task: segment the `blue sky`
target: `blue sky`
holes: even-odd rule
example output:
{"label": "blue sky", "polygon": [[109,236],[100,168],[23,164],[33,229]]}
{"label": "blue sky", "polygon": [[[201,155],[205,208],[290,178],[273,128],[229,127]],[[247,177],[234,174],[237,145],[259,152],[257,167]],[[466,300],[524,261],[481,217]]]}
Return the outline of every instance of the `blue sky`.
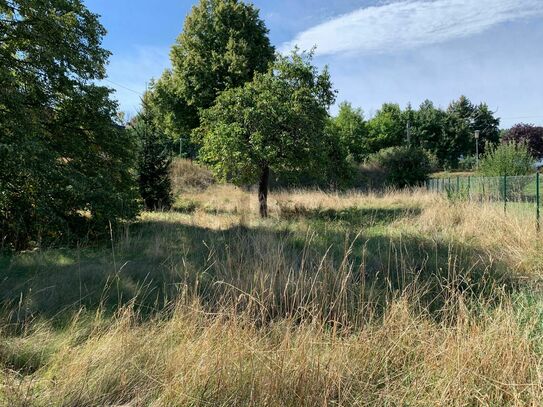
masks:
{"label": "blue sky", "polygon": [[[253,3],[258,7],[270,31],[271,40],[278,50],[285,51],[297,44],[306,49],[317,46],[316,64],[329,66],[335,86],[338,90],[338,101],[348,100],[371,116],[385,102],[418,105],[426,98],[445,108],[450,101],[465,93],[474,102],[486,102],[502,119],[502,127],[508,127],[519,121],[543,125],[543,0],[257,0]],[[184,19],[195,1],[181,0],[163,0],[156,2],[137,0],[86,0],[88,8],[101,15],[101,21],[108,31],[103,45],[112,52],[108,69],[109,81],[105,84],[114,88],[122,110],[134,115],[138,109],[140,96],[151,77],[158,77],[169,64],[169,48],[181,31]]]}

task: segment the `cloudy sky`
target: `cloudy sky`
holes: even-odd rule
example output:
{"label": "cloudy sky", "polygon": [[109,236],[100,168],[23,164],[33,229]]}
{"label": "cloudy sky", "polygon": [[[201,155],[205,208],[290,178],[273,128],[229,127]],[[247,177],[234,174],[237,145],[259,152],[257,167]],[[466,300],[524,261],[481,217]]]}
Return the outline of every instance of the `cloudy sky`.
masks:
{"label": "cloudy sky", "polygon": [[[338,101],[346,100],[361,108],[371,117],[383,102],[418,105],[425,99],[433,100],[439,106],[446,107],[450,101],[463,94],[476,102],[485,101],[502,119],[502,127],[508,127],[519,121],[543,125],[543,0],[254,0],[270,31],[271,40],[279,51],[287,51],[296,45],[305,50],[317,45],[316,64],[329,66],[335,86],[339,90]],[[108,70],[109,80],[106,84],[114,88],[122,109],[132,114],[138,110],[140,96],[151,77],[158,77],[169,64],[169,48],[182,29],[183,20],[196,0],[162,0],[158,2],[139,0],[86,0],[87,7],[102,16],[102,22],[108,31],[104,46],[113,52]]]}

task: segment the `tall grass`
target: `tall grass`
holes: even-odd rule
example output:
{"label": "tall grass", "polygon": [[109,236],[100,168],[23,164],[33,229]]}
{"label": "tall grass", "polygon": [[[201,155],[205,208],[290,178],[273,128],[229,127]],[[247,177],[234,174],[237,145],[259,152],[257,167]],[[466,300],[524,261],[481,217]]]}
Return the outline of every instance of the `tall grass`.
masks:
{"label": "tall grass", "polygon": [[190,212],[145,214],[140,223],[114,238],[113,248],[96,251],[28,253],[9,260],[1,291],[5,312],[0,325],[0,404],[13,406],[97,406],[108,405],[155,406],[216,405],[313,406],[317,405],[502,406],[540,405],[543,398],[542,348],[543,308],[536,292],[541,262],[537,249],[541,240],[523,217],[498,217],[498,210],[487,205],[455,204],[421,191],[377,195],[329,194],[318,191],[277,192],[271,196],[272,219],[258,220],[254,199],[248,192],[216,185],[206,192],[186,192],[182,199],[193,204]]}

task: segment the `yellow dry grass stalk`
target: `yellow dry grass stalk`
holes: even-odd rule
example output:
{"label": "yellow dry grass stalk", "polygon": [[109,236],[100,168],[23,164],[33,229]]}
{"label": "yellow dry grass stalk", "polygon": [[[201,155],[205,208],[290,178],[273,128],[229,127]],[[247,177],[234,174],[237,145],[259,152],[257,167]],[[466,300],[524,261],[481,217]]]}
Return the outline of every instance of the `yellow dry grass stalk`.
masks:
{"label": "yellow dry grass stalk", "polygon": [[225,309],[211,316],[195,302],[179,303],[167,318],[161,316],[144,324],[140,324],[130,308],[120,310],[114,318],[101,323],[102,327],[92,331],[82,342],[79,324],[75,322],[50,362],[39,374],[5,393],[10,406],[34,405],[83,406],[107,405],[158,406],[211,405],[236,406],[254,405],[263,406],[390,405],[429,406],[515,406],[538,405],[543,398],[543,377],[540,360],[533,351],[528,330],[516,321],[510,308],[501,306],[476,320],[460,307],[453,323],[439,323],[412,310],[412,299],[402,297],[392,302],[384,315],[357,332],[348,334],[313,323],[296,322],[286,319],[263,329],[252,323],[249,315]]}

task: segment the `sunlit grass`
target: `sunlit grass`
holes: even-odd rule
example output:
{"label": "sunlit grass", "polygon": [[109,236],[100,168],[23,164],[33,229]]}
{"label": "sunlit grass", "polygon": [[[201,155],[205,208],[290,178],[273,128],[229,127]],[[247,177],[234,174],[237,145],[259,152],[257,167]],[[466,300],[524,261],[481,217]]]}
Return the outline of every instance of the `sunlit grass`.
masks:
{"label": "sunlit grass", "polygon": [[494,205],[450,201],[424,191],[363,194],[352,192],[341,194],[299,190],[273,192],[270,197],[271,218],[259,220],[255,193],[226,185],[213,185],[204,190],[186,190],[178,198],[173,212],[144,213],[137,223],[115,233],[113,241],[98,247],[41,250],[2,258],[0,293],[3,311],[0,323],[0,406],[80,406],[123,405],[138,406],[233,405],[304,406],[325,405],[471,405],[506,406],[539,405],[543,397],[542,365],[543,306],[539,289],[543,260],[539,252],[541,241],[531,218],[520,213],[508,216]]}

